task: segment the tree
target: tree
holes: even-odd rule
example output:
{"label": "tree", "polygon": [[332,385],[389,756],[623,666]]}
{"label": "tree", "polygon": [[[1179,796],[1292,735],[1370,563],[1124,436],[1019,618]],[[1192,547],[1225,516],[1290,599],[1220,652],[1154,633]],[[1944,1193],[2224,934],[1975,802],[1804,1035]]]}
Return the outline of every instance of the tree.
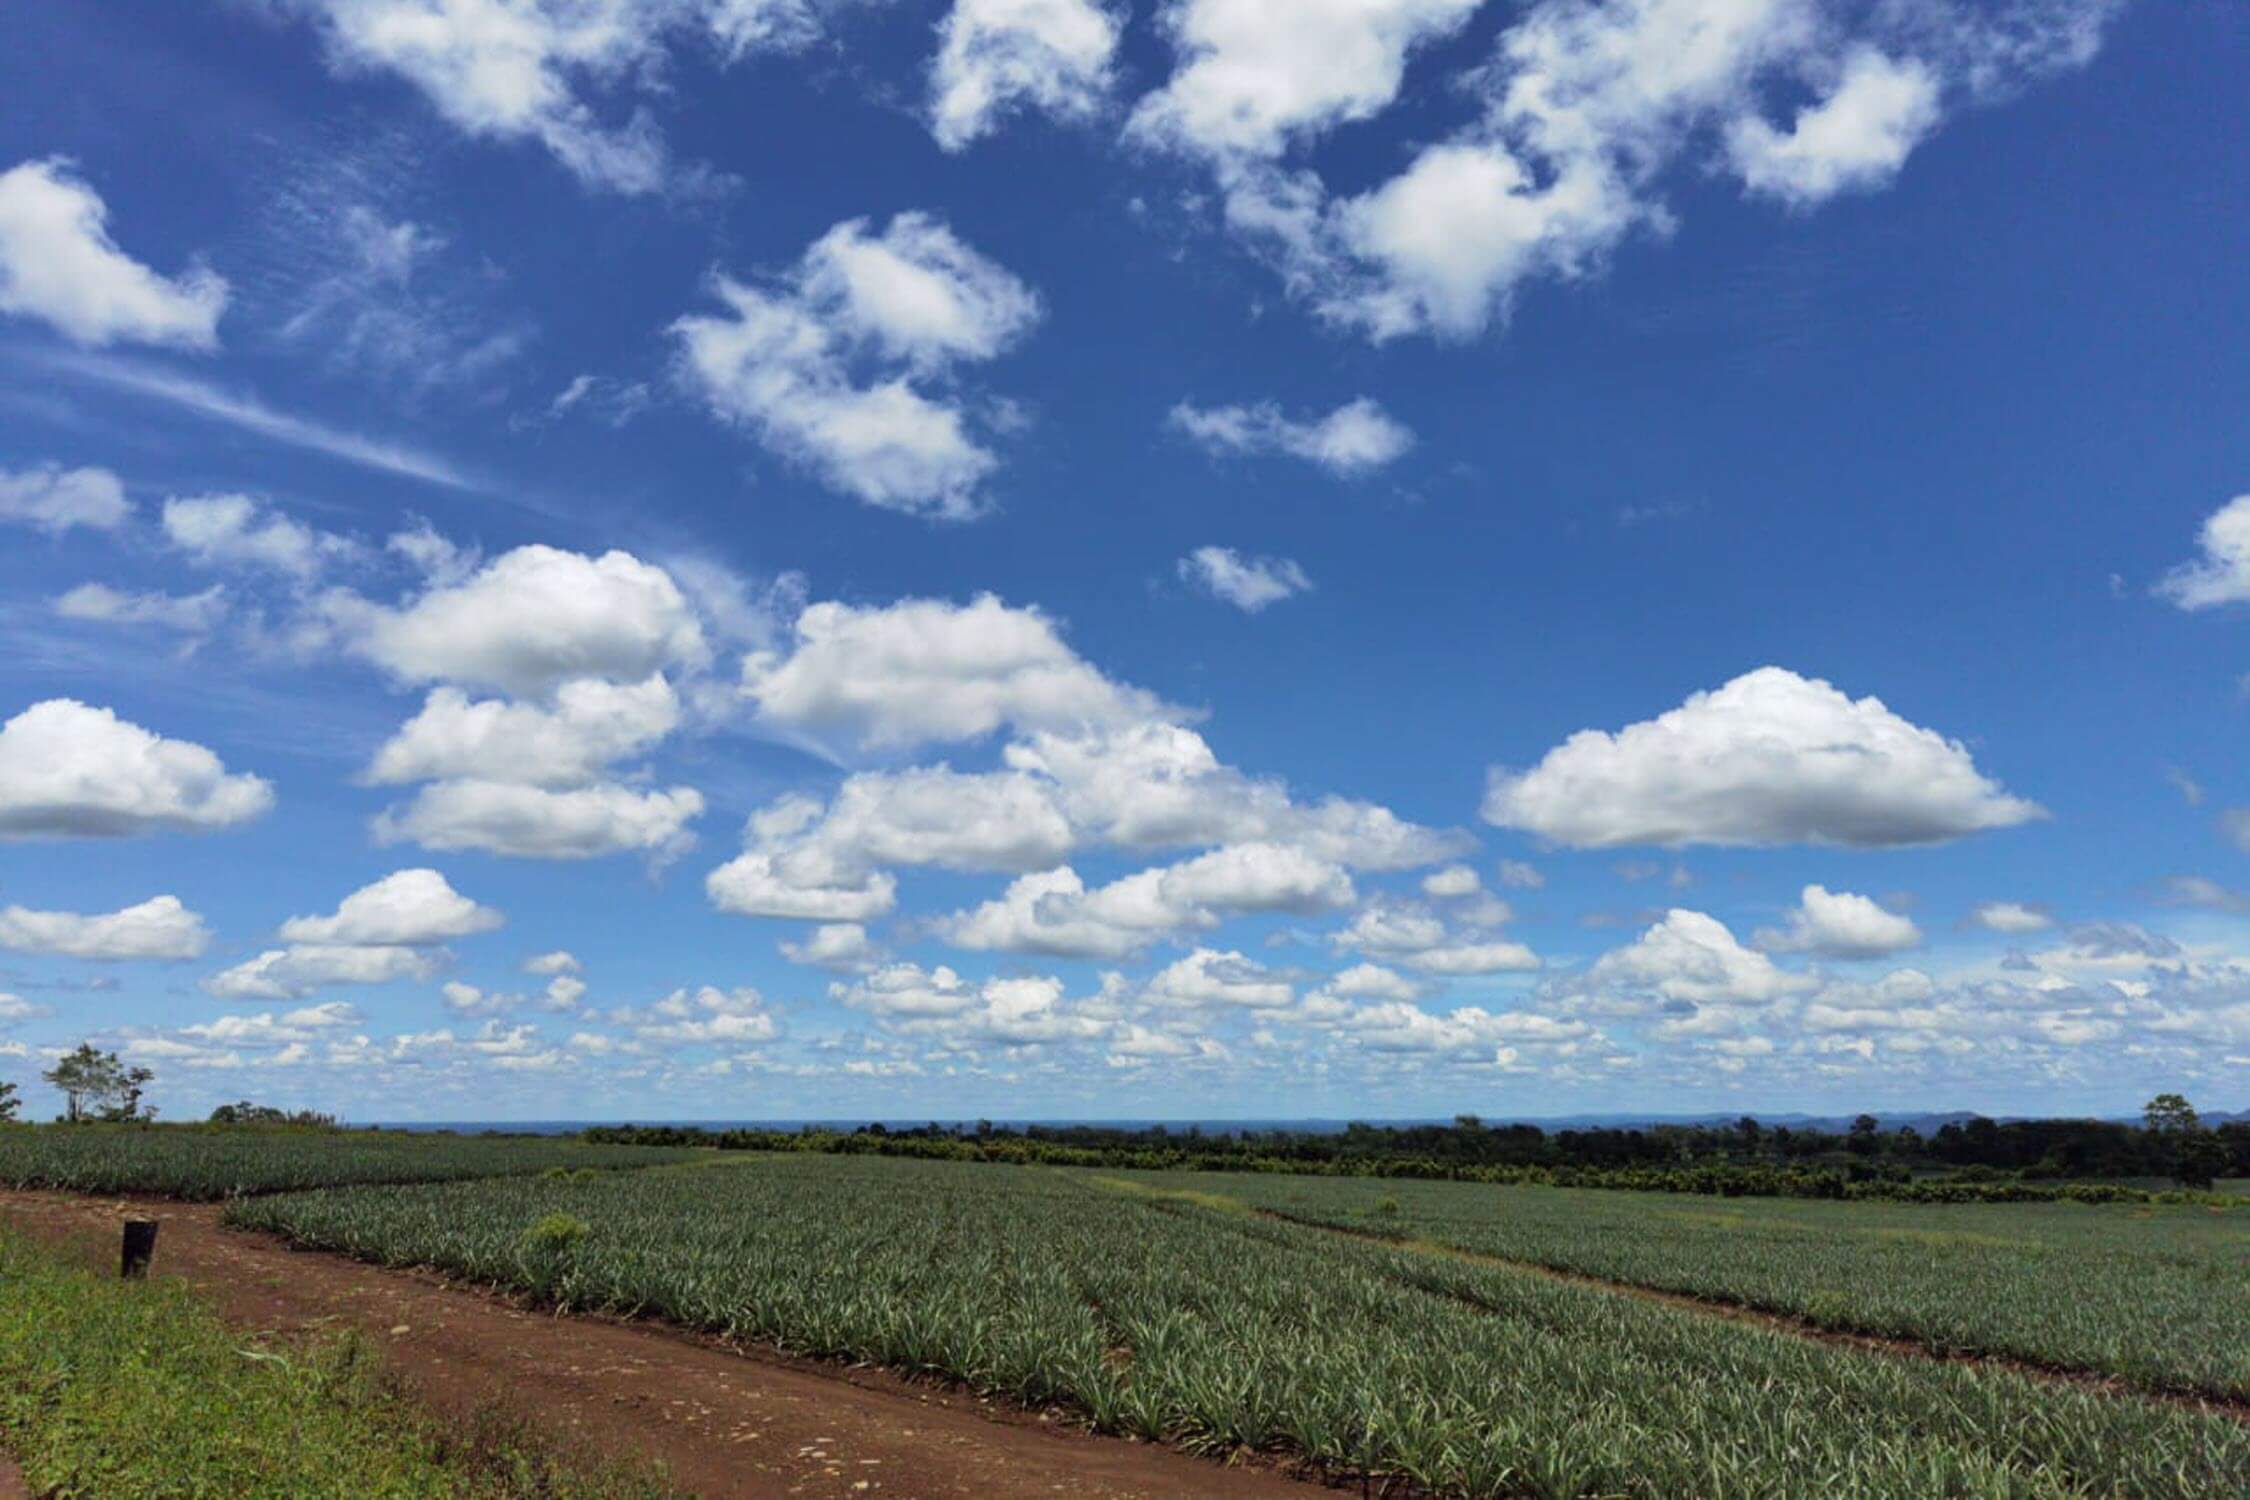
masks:
{"label": "tree", "polygon": [[2169,1092],[2160,1094],[2151,1099],[2144,1108],[2144,1125],[2149,1132],[2160,1137],[2189,1134],[2201,1129],[2199,1114],[2183,1095]]}
{"label": "tree", "polygon": [[2231,1153],[2215,1131],[2195,1130],[2180,1137],[2173,1149],[2172,1174],[2182,1188],[2209,1191],[2215,1187],[2217,1178],[2231,1166]]}
{"label": "tree", "polygon": [[1872,1155],[1878,1148],[1879,1119],[1871,1114],[1862,1113],[1852,1121],[1846,1148],[1858,1155]]}
{"label": "tree", "polygon": [[2214,1186],[2217,1178],[2231,1166],[2231,1153],[2217,1133],[2203,1128],[2199,1114],[2182,1094],[2165,1092],[2152,1098],[2144,1108],[2144,1124],[2167,1162],[2170,1175],[2184,1188],[2207,1190]]}
{"label": "tree", "polygon": [[17,1087],[14,1083],[0,1081],[0,1123],[10,1123],[16,1120],[20,1104]]}
{"label": "tree", "polygon": [[54,1068],[41,1074],[43,1081],[64,1094],[66,1101],[65,1123],[80,1123],[96,1119],[120,1123],[154,1118],[155,1111],[142,1106],[143,1091],[153,1079],[152,1071],[144,1067],[127,1068],[114,1052],[101,1052],[87,1042],[60,1059]]}
{"label": "tree", "polygon": [[122,1088],[117,1104],[105,1111],[103,1118],[123,1122],[153,1120],[156,1110],[143,1105],[143,1097],[146,1086],[153,1081],[153,1071],[145,1067],[134,1067],[125,1071],[122,1081]]}

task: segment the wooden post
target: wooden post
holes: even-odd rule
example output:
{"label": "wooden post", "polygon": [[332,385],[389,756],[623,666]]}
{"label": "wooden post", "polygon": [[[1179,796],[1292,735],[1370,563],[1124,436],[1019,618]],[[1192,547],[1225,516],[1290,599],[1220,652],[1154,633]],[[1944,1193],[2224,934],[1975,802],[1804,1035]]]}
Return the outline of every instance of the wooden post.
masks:
{"label": "wooden post", "polygon": [[121,1277],[129,1279],[145,1278],[154,1252],[159,1226],[156,1220],[133,1219],[124,1221],[121,1257]]}

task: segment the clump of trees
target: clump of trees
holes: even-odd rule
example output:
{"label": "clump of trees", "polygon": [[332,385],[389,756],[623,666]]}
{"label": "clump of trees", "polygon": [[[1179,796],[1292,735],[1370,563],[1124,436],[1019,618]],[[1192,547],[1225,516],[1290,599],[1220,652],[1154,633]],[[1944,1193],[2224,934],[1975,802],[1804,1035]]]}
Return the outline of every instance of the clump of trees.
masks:
{"label": "clump of trees", "polygon": [[1024,1164],[1419,1178],[1750,1196],[1889,1199],[1918,1202],[2145,1201],[2151,1192],[2118,1179],[2170,1177],[2186,1188],[2208,1190],[2222,1176],[2250,1176],[2250,1122],[2234,1121],[2207,1130],[2184,1099],[2167,1094],[2139,1124],[2097,1120],[1946,1121],[1927,1136],[1909,1126],[1884,1131],[1877,1116],[1862,1114],[1842,1133],[1804,1126],[1766,1126],[1749,1115],[1729,1123],[1544,1131],[1530,1124],[1493,1125],[1466,1113],[1445,1124],[1386,1126],[1355,1122],[1339,1132],[1107,1126],[866,1125],[852,1131],[621,1126],[590,1129],[585,1138],[606,1143],[859,1154]]}
{"label": "clump of trees", "polygon": [[2166,1155],[2168,1173],[2184,1188],[2208,1191],[2234,1166],[2234,1152],[2218,1132],[2204,1127],[2199,1114],[2185,1097],[2177,1093],[2163,1093],[2150,1100],[2144,1110],[2144,1127]]}
{"label": "clump of trees", "polygon": [[57,1123],[143,1123],[154,1120],[157,1110],[143,1102],[145,1090],[155,1076],[149,1068],[126,1066],[115,1052],[103,1052],[84,1042],[41,1076],[44,1081],[64,1094],[67,1109]]}
{"label": "clump of trees", "polygon": [[209,1123],[224,1125],[273,1125],[315,1128],[337,1128],[340,1122],[337,1116],[308,1109],[292,1111],[245,1101],[217,1106],[209,1116]]}
{"label": "clump of trees", "polygon": [[[83,1043],[39,1076],[63,1095],[66,1107],[55,1123],[152,1123],[158,1110],[144,1101],[147,1090],[155,1078],[151,1068],[127,1065],[117,1053]],[[207,1119],[215,1125],[250,1125],[329,1129],[341,1128],[339,1116],[310,1109],[290,1110],[245,1100],[217,1106]],[[16,1083],[0,1082],[0,1124],[16,1122],[22,1103]]]}

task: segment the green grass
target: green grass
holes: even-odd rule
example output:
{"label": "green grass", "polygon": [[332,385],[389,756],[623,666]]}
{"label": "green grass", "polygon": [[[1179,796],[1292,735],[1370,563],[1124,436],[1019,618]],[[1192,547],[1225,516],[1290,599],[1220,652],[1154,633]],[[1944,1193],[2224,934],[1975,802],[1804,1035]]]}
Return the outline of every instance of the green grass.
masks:
{"label": "green grass", "polygon": [[679,1149],[587,1145],[572,1138],[456,1136],[411,1133],[254,1127],[180,1126],[0,1126],[0,1185],[98,1193],[145,1192],[192,1200],[215,1200],[244,1194],[342,1184],[441,1181],[534,1172],[552,1169],[635,1167],[680,1160],[696,1153]]}
{"label": "green grass", "polygon": [[1802,1316],[1823,1326],[1915,1340],[1941,1351],[1991,1354],[2119,1376],[2146,1388],[2250,1399],[2250,1213],[2196,1206],[2027,1204],[1946,1206],[1735,1199],[1438,1183],[1174,1173],[1135,1176],[1158,1188],[1218,1195],[1306,1222],[1432,1241],[1468,1251]]}
{"label": "green grass", "polygon": [[656,1474],[613,1464],[588,1465],[550,1448],[518,1421],[492,1411],[467,1424],[439,1423],[384,1375],[379,1356],[348,1336],[312,1343],[268,1342],[232,1331],[181,1285],[102,1278],[12,1235],[0,1235],[0,1445],[18,1461],[34,1494],[61,1497],[274,1497],[278,1500],[422,1500],[427,1497],[536,1497],[542,1500],[620,1500],[671,1494]]}
{"label": "green grass", "polygon": [[[1232,1210],[1120,1191],[1080,1174],[992,1166],[781,1156],[745,1160],[736,1168],[313,1192],[239,1201],[229,1218],[380,1262],[428,1265],[529,1290],[563,1307],[655,1314],[690,1326],[962,1381],[985,1391],[1077,1409],[1096,1427],[1216,1452],[1245,1448],[1305,1456],[1338,1474],[1391,1475],[1448,1496],[2202,1496],[2250,1492],[2250,1425],[2161,1403],[2056,1386],[2000,1370],[1874,1356],[1517,1271],[1401,1250]],[[1404,1200],[1407,1183],[1370,1184]]]}

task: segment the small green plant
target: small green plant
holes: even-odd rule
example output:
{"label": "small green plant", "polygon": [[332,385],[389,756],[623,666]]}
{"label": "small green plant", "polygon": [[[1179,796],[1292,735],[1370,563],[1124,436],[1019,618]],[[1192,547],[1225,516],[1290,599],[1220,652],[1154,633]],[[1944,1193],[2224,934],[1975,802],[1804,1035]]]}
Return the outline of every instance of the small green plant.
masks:
{"label": "small green plant", "polygon": [[549,1255],[559,1255],[571,1253],[590,1233],[590,1226],[575,1216],[560,1212],[552,1212],[543,1216],[527,1228],[523,1236],[523,1245],[527,1251]]}
{"label": "small green plant", "polygon": [[533,1288],[544,1296],[553,1296],[577,1260],[579,1249],[591,1232],[589,1225],[581,1219],[563,1212],[551,1212],[542,1216],[526,1228],[519,1241],[522,1258]]}
{"label": "small green plant", "polygon": [[1371,1212],[1378,1217],[1397,1218],[1402,1212],[1402,1206],[1396,1197],[1384,1196],[1373,1205]]}

